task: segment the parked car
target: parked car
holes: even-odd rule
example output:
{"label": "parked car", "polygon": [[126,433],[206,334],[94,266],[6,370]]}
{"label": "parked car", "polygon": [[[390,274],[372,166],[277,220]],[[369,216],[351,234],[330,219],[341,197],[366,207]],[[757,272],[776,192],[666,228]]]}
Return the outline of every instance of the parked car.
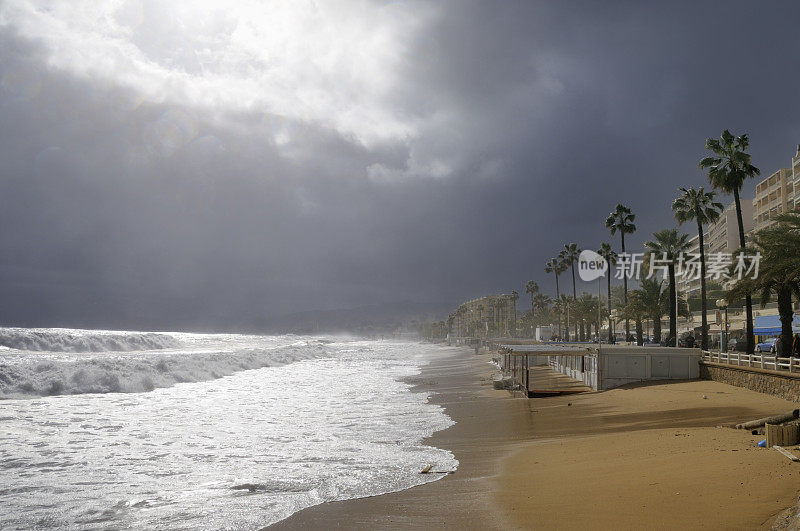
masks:
{"label": "parked car", "polygon": [[759,343],[756,347],[756,351],[760,353],[768,352],[772,353],[776,353],[776,346],[777,338],[773,338],[765,342]]}

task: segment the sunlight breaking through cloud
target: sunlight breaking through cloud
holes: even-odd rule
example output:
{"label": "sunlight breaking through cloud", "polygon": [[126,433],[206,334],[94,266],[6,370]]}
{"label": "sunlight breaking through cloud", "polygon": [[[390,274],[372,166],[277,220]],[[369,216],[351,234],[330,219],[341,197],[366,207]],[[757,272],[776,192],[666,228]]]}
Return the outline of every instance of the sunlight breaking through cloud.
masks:
{"label": "sunlight breaking through cloud", "polygon": [[80,3],[42,0],[9,0],[0,11],[0,24],[14,26],[21,35],[45,46],[49,65],[62,71],[138,90],[150,101],[185,104],[215,110],[262,111],[325,126],[367,145],[378,141],[402,139],[416,132],[415,119],[406,113],[397,112],[389,98],[409,58],[407,45],[432,16],[432,9],[405,3],[360,1],[335,1],[318,3],[308,0],[242,1],[229,4],[209,1],[175,0],[166,3],[152,0],[110,0]]}

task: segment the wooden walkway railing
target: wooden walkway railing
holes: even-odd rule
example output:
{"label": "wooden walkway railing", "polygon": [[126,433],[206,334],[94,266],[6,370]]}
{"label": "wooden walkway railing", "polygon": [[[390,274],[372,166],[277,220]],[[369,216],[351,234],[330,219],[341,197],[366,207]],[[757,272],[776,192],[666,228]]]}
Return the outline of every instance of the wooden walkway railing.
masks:
{"label": "wooden walkway railing", "polygon": [[703,351],[702,360],[715,363],[733,366],[758,368],[779,371],[786,371],[791,373],[800,372],[800,358],[788,357],[781,357],[771,354],[748,354],[736,352],[731,352],[725,353],[717,352]]}

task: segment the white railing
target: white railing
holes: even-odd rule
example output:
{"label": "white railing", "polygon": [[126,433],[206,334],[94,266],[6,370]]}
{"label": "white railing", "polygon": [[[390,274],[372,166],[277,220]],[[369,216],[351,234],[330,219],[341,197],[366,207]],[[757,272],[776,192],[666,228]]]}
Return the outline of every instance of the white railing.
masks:
{"label": "white railing", "polygon": [[791,373],[800,372],[800,358],[790,357],[779,357],[776,355],[763,353],[751,354],[750,355],[738,352],[728,352],[728,353],[708,351],[703,351],[702,359],[706,361],[734,366],[749,367],[774,370],[779,371],[786,371]]}

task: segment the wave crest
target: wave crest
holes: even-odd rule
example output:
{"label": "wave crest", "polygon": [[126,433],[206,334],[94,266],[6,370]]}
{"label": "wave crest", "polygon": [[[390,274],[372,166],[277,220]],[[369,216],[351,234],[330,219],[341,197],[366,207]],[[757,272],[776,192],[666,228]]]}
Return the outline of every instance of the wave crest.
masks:
{"label": "wave crest", "polygon": [[241,348],[234,350],[174,351],[156,351],[131,353],[61,354],[22,353],[4,356],[0,355],[0,399],[25,398],[44,396],[95,393],[119,393],[148,392],[158,388],[170,387],[178,383],[207,381],[227,376],[239,371],[284,365],[298,361],[329,356],[329,350],[319,343],[310,342],[299,345],[295,344],[276,347]]}
{"label": "wave crest", "polygon": [[119,352],[170,349],[179,347],[181,343],[178,339],[168,334],[149,332],[116,332],[49,329],[0,329],[0,346],[17,350],[59,352]]}

